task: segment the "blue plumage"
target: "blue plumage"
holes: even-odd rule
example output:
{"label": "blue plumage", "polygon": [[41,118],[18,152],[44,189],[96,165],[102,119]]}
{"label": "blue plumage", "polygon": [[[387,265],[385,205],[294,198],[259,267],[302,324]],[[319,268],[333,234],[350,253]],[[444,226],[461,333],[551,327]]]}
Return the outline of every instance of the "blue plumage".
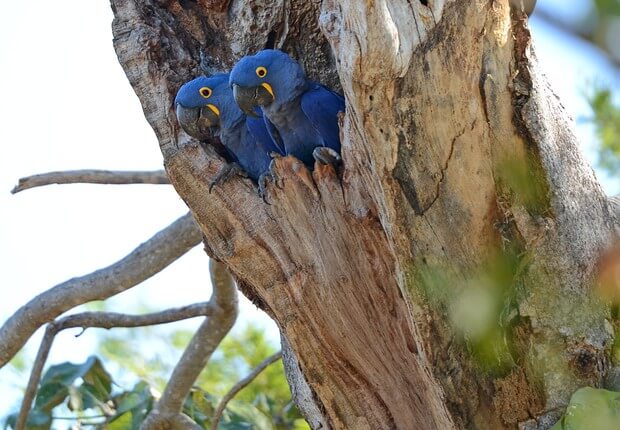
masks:
{"label": "blue plumage", "polygon": [[314,164],[313,151],[318,147],[326,147],[340,153],[340,143],[338,121],[338,113],[345,110],[345,103],[343,97],[320,84],[307,79],[300,65],[283,52],[276,50],[263,50],[252,56],[246,56],[237,63],[230,73],[230,83],[233,88],[237,102],[242,109],[248,113],[256,106],[261,106],[268,129],[275,142],[282,142],[286,154],[295,156],[308,165]]}
{"label": "blue plumage", "polygon": [[[181,87],[175,99],[177,106],[177,116],[183,128],[191,135],[199,139],[204,139],[203,131],[205,127],[212,127],[229,153],[232,160],[238,163],[243,170],[255,181],[268,170],[272,152],[284,153],[272,140],[259,111],[254,112],[257,118],[247,116],[239,108],[235,102],[232,91],[228,83],[229,75],[221,72],[210,77],[200,77],[188,82]],[[196,127],[194,123],[202,123],[202,127]]]}

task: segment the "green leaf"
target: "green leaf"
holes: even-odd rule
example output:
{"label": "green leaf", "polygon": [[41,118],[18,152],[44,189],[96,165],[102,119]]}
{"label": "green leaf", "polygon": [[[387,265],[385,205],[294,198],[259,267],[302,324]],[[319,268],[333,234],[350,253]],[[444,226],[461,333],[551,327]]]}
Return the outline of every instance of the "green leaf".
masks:
{"label": "green leaf", "polygon": [[107,400],[111,391],[111,377],[105,369],[98,358],[91,356],[83,364],[76,364],[67,362],[50,367],[42,378],[35,402],[35,407],[44,411],[50,411],[70,396],[70,390],[77,379],[82,378],[86,386],[82,391],[74,392],[69,400],[71,410],[76,410],[78,404],[87,402],[86,398],[91,397],[88,407],[83,405],[79,409],[93,406],[92,396],[103,402]]}
{"label": "green leaf", "polygon": [[293,430],[311,430],[311,429],[308,423],[303,419],[296,419],[293,424]]}
{"label": "green leaf", "polygon": [[45,373],[41,380],[41,387],[48,384],[57,383],[66,386],[71,385],[77,378],[81,376],[81,369],[83,365],[79,365],[67,362],[52,366],[45,372]]}
{"label": "green leaf", "polygon": [[114,421],[123,417],[123,421],[129,418],[132,420],[127,428],[137,430],[147,415],[153,407],[154,399],[151,393],[149,385],[142,381],[135,385],[132,391],[122,393],[111,398],[117,413],[113,419]]}
{"label": "green leaf", "polygon": [[100,360],[92,356],[89,360],[94,359],[94,360],[86,373],[82,375],[82,378],[89,387],[89,393],[93,394],[99,401],[106,401],[111,393],[112,379],[109,373],[104,368]]}
{"label": "green leaf", "polygon": [[129,411],[119,416],[110,422],[107,426],[107,430],[133,430],[133,415],[131,411]]}
{"label": "green leaf", "polygon": [[552,430],[605,430],[616,429],[620,427],[620,393],[601,389],[586,387],[578,390],[572,396],[564,417],[553,426]]}
{"label": "green leaf", "polygon": [[184,412],[191,418],[200,425],[205,426],[210,423],[215,410],[215,405],[216,401],[213,396],[199,389],[192,389],[184,404]]}
{"label": "green leaf", "polygon": [[259,409],[248,403],[236,400],[232,400],[228,405],[227,410],[229,413],[230,420],[229,425],[237,425],[232,427],[227,426],[221,427],[229,430],[236,429],[243,429],[250,428],[254,430],[273,430],[274,428],[271,419],[259,410]]}
{"label": "green leaf", "polygon": [[35,408],[49,412],[55,407],[62,403],[69,394],[69,390],[67,386],[61,383],[55,382],[50,382],[40,387],[35,400]]}

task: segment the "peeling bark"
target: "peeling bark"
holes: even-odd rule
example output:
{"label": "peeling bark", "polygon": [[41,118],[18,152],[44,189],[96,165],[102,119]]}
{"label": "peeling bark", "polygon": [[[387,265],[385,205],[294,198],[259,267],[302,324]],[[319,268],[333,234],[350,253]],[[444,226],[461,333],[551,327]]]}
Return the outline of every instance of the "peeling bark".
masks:
{"label": "peeling bark", "polygon": [[[538,70],[524,13],[510,9],[508,0],[474,2],[382,0],[264,1],[260,0],[200,1],[113,0],[115,46],[121,63],[159,139],[169,180],[191,209],[205,237],[209,254],[228,265],[243,292],[275,319],[294,352],[304,379],[289,378],[310,406],[299,405],[314,428],[355,429],[412,428],[550,428],[577,386],[600,384],[609,368],[609,311],[590,293],[599,254],[607,247],[614,232],[612,213],[594,174],[581,155],[566,112]],[[341,125],[344,172],[320,165],[311,173],[299,161],[286,157],[275,162],[284,185],[267,189],[270,206],[263,203],[250,179],[237,178],[208,193],[209,184],[223,163],[212,146],[202,146],[182,133],[174,118],[173,97],[180,85],[203,70],[226,70],[243,54],[267,47],[280,47],[299,59],[310,76],[344,91],[348,108]],[[505,249],[516,249],[521,266],[513,278],[514,314],[510,320],[510,369],[499,373],[482,372],[452,325],[447,304],[436,305],[425,293],[425,272],[440,271],[451,281],[440,285],[445,295],[457,296],[467,289],[478,268]],[[506,162],[526,173],[528,191],[515,186]]]}

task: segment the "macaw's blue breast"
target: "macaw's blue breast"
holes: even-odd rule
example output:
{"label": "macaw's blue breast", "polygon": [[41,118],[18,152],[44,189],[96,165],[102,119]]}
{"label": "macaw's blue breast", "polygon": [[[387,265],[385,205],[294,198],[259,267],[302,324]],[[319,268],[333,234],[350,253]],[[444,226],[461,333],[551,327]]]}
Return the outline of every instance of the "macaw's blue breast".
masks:
{"label": "macaw's blue breast", "polygon": [[219,134],[221,142],[233,156],[242,169],[247,172],[249,177],[255,181],[264,173],[268,170],[271,159],[270,153],[274,152],[283,153],[273,142],[266,129],[262,118],[247,118],[237,123],[234,127],[227,129],[221,129]]}
{"label": "macaw's blue breast", "polygon": [[[313,150],[317,147],[326,146],[340,153],[341,148],[339,136],[338,113],[345,110],[344,99],[340,95],[317,83],[310,83],[306,91],[293,101],[285,104],[274,103],[264,109],[268,127],[273,134],[277,133],[283,144],[286,154],[295,156],[307,165],[312,166],[314,162],[312,155]],[[275,141],[278,142],[278,136],[273,136]]]}

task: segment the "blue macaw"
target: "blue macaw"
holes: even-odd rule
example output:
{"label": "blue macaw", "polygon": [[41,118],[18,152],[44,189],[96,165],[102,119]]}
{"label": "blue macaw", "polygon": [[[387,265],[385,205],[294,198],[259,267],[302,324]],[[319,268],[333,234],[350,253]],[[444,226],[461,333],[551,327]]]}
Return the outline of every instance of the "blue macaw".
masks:
{"label": "blue macaw", "polygon": [[283,150],[276,145],[268,132],[260,110],[254,111],[252,117],[246,116],[239,108],[235,102],[232,91],[228,83],[230,74],[224,73],[219,73],[208,77],[202,76],[185,83],[179,90],[175,99],[177,118],[182,128],[190,135],[200,140],[206,139],[212,128],[218,136],[233,162],[226,165],[213,181],[211,186],[226,180],[243,169],[252,180],[261,182],[260,177],[268,171],[273,153],[284,155]]}
{"label": "blue macaw", "polygon": [[295,156],[310,167],[315,160],[325,164],[336,164],[340,162],[340,142],[338,120],[338,113],[345,110],[344,98],[321,84],[308,80],[300,65],[281,50],[263,50],[254,55],[244,57],[235,65],[230,74],[230,81],[236,101],[246,114],[252,115],[256,106],[262,108],[267,128],[276,142],[285,149],[285,154]]}

